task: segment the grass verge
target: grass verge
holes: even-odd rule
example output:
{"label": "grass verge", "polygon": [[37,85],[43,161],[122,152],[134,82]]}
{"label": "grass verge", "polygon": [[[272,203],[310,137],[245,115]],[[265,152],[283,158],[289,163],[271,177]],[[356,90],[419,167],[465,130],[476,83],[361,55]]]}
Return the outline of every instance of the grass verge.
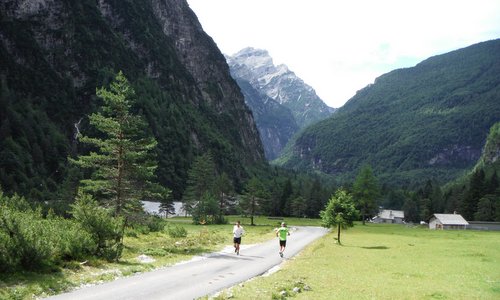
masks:
{"label": "grass verge", "polygon": [[500,232],[460,231],[434,231],[417,227],[412,228],[399,225],[384,225],[370,224],[365,226],[359,225],[342,233],[342,245],[336,244],[335,233],[331,233],[324,238],[315,242],[295,258],[286,262],[281,270],[268,277],[260,277],[220,293],[216,299],[378,299],[500,299]]}
{"label": "grass verge", "polygon": [[[143,234],[133,231],[127,231],[124,240],[124,249],[122,257],[118,262],[112,263],[94,258],[90,258],[84,262],[68,262],[64,268],[51,273],[20,272],[13,274],[0,274],[0,299],[32,299],[38,297],[44,297],[70,290],[77,287],[109,281],[136,273],[145,272],[159,268],[172,265],[181,261],[188,260],[194,256],[221,250],[225,247],[232,244],[232,225],[237,220],[241,220],[246,232],[243,240],[243,244],[252,244],[261,242],[274,238],[274,230],[282,220],[294,225],[319,225],[319,220],[292,218],[279,219],[263,217],[254,217],[255,226],[250,226],[250,217],[228,216],[229,224],[204,226],[193,225],[191,218],[179,217],[168,219],[164,231]],[[171,237],[168,233],[169,229],[176,226],[184,228],[187,233],[186,237]],[[142,254],[155,261],[145,262],[138,259]]]}

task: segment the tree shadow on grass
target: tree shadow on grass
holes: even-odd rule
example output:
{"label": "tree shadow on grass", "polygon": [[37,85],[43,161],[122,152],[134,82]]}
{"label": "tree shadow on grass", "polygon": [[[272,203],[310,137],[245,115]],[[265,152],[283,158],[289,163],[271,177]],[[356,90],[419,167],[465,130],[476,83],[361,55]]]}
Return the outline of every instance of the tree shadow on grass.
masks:
{"label": "tree shadow on grass", "polygon": [[349,246],[343,245],[341,246],[352,247],[364,249],[373,250],[385,250],[390,249],[389,247],[381,245],[379,246],[357,246],[351,245]]}
{"label": "tree shadow on grass", "polygon": [[360,248],[365,249],[369,249],[382,250],[386,250],[390,248],[386,246],[371,246],[369,247],[360,247]]}

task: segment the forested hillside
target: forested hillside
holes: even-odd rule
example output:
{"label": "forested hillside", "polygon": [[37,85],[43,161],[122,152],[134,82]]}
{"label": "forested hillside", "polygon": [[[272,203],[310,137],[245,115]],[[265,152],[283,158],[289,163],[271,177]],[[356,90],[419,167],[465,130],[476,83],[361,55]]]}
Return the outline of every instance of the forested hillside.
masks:
{"label": "forested hillside", "polygon": [[472,171],[466,175],[450,183],[444,188],[445,202],[449,205],[453,205],[453,209],[461,213],[467,220],[490,221],[500,221],[500,181],[499,177],[500,173],[500,122],[493,125],[490,130],[487,140],[480,159]]}
{"label": "forested hillside", "polygon": [[237,186],[246,175],[248,167],[265,163],[263,150],[251,112],[247,108],[237,85],[231,77],[225,59],[211,38],[204,33],[196,17],[184,0],[114,1],[69,0],[39,1],[4,0],[0,3],[0,186],[9,194],[15,192],[34,200],[56,200],[67,201],[80,176],[79,172],[70,168],[66,160],[84,150],[75,138],[77,132],[89,132],[87,116],[100,105],[95,95],[97,87],[106,86],[120,69],[130,81],[137,94],[137,104],[133,108],[134,112],[145,117],[158,143],[158,177],[161,184],[173,190],[174,196],[179,199],[185,187],[188,171],[195,157],[203,153],[212,152],[218,171],[227,173]]}
{"label": "forested hillside", "polygon": [[500,48],[500,40],[492,40],[430,58],[411,68],[394,70],[377,78],[374,83],[362,89],[330,118],[306,129],[296,141],[280,159],[279,163],[289,168],[315,170],[334,175],[341,181],[353,178],[363,164],[370,164],[381,181],[390,185],[411,186],[429,179],[444,183],[459,176],[474,166],[480,157],[490,127],[500,119]]}

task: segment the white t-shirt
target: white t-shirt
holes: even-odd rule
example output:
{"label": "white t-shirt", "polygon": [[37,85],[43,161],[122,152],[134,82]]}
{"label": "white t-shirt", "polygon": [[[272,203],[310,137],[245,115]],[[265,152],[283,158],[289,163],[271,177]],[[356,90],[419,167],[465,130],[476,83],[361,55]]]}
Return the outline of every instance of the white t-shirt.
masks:
{"label": "white t-shirt", "polygon": [[239,226],[239,228],[236,224],[233,228],[233,234],[235,238],[239,238],[244,234],[244,230],[242,226]]}

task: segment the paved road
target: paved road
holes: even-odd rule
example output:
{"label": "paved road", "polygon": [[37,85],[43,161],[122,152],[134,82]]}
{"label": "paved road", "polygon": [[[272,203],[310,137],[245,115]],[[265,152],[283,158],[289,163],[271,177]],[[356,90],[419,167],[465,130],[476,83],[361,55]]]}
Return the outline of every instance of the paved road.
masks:
{"label": "paved road", "polygon": [[245,238],[239,256],[235,255],[233,248],[229,247],[224,251],[211,254],[169,267],[120,279],[99,285],[87,287],[49,298],[53,300],[68,299],[104,299],[108,300],[119,299],[139,299],[143,300],[160,299],[195,299],[206,295],[210,295],[259,275],[278,265],[284,260],[295,255],[307,245],[318,238],[326,234],[327,230],[319,227],[291,227],[291,234],[288,238],[284,259],[279,257],[279,244],[277,238],[259,245],[244,246]]}

